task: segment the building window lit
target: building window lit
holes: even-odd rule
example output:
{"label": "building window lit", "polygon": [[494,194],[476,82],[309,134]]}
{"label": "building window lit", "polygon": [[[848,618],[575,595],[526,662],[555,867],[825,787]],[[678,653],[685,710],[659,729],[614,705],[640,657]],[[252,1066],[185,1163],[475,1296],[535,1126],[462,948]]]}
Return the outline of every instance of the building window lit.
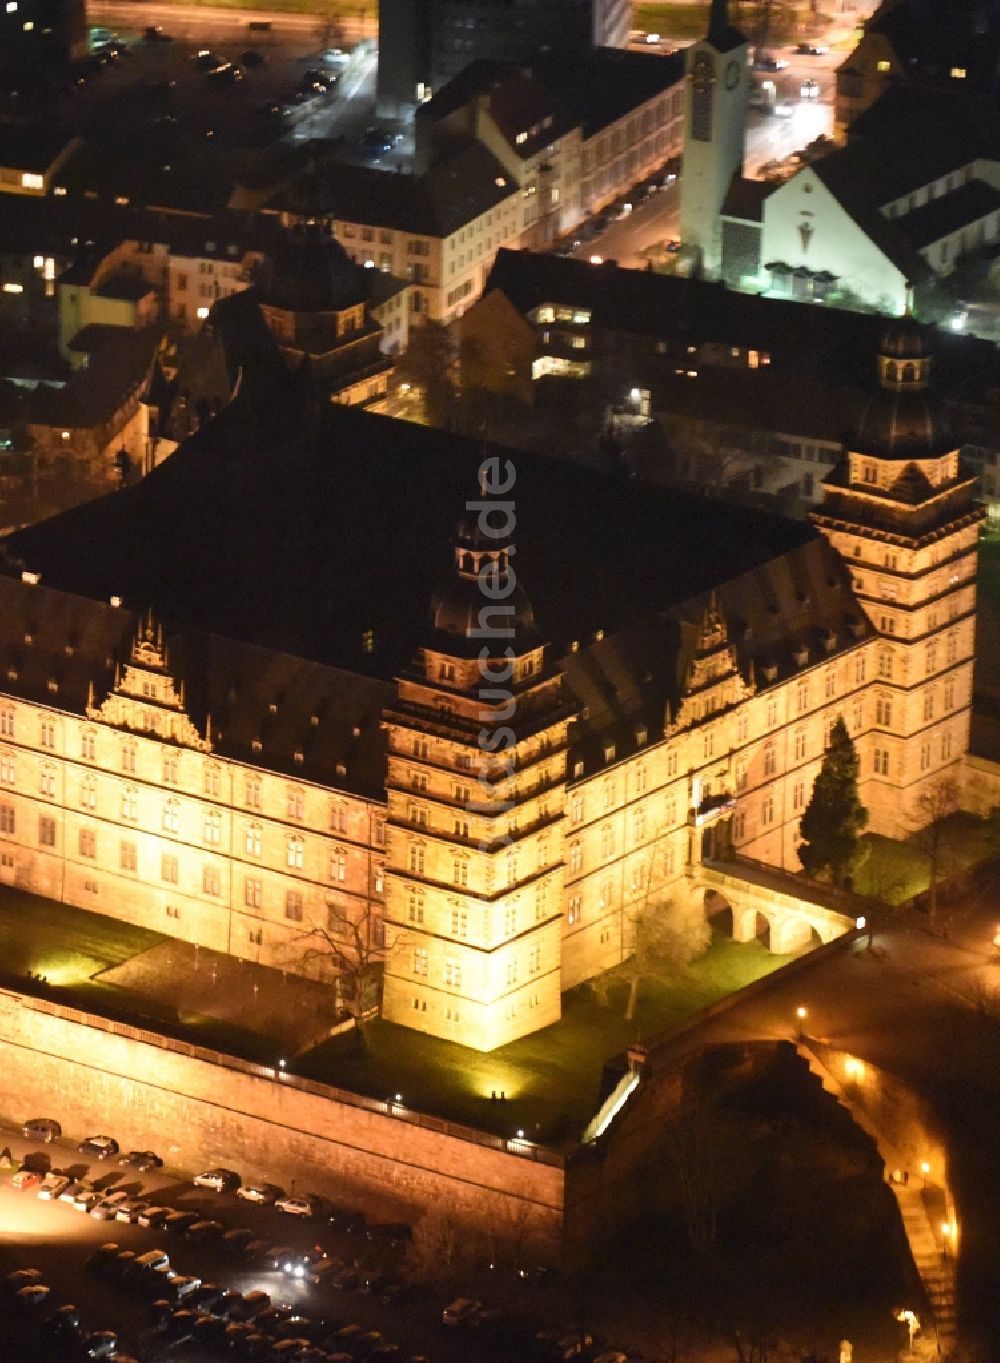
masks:
{"label": "building window lit", "polygon": [[[21,184],[24,189],[41,190],[44,186],[44,179],[42,175],[30,172],[23,172],[21,175]],[[24,26],[26,32],[34,26],[27,22]]]}
{"label": "building window lit", "polygon": [[257,857],[261,856],[262,848],[262,830],[259,824],[253,823],[246,826],[245,831],[245,850],[247,855]]}
{"label": "building window lit", "polygon": [[428,976],[428,951],[424,948],[416,948],[414,952],[413,965],[413,973],[417,976]]}
{"label": "building window lit", "polygon": [[346,880],[347,862],[347,858],[345,852],[340,849],[336,849],[330,854],[329,877],[331,881],[343,882]]}
{"label": "building window lit", "polygon": [[304,799],[303,791],[297,787],[290,787],[287,793],[287,817],[298,820],[303,818]]}
{"label": "building window lit", "polygon": [[950,70],[950,76],[954,79],[965,79],[967,75],[967,71],[966,68],[954,66]]}
{"label": "building window lit", "polygon": [[286,863],[289,868],[296,869],[301,869],[303,865],[304,853],[304,844],[302,839],[298,837],[294,837],[287,840],[286,851]]}
{"label": "building window lit", "polygon": [[877,61],[877,71],[881,73],[888,73],[891,69],[891,62],[887,59],[881,59]]}
{"label": "building window lit", "polygon": [[377,864],[374,870],[373,881],[373,892],[381,895],[384,891],[384,868],[381,864]]}

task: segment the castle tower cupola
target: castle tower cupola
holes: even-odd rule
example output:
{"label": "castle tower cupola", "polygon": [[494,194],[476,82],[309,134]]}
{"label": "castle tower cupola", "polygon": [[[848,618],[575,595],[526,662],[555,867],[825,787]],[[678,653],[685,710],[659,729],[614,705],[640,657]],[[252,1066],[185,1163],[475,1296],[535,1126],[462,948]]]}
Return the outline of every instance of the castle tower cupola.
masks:
{"label": "castle tower cupola", "polygon": [[513,528],[503,502],[481,496],[459,521],[454,537],[452,574],[433,592],[431,614],[435,633],[470,640],[480,647],[484,608],[494,621],[504,616],[507,642],[532,647],[535,641],[535,624],[532,606],[517,577]]}

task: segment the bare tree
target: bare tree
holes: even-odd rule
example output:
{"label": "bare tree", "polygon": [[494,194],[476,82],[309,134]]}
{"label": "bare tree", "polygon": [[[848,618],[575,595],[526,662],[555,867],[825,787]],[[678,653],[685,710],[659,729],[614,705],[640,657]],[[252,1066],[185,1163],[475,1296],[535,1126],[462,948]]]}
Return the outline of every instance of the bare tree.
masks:
{"label": "bare tree", "polygon": [[408,1256],[415,1274],[421,1280],[431,1282],[448,1289],[473,1269],[469,1233],[445,1207],[431,1208],[414,1226]]}
{"label": "bare tree", "polygon": [[960,790],[955,778],[945,776],[927,786],[918,799],[918,813],[911,821],[912,826],[911,841],[927,858],[929,879],[928,896],[929,921],[936,926],[939,918],[939,905],[938,886],[947,869],[945,820],[958,811],[960,804]]}
{"label": "bare tree", "polygon": [[300,944],[299,959],[304,963],[313,961],[328,965],[336,974],[335,986],[338,1004],[347,1010],[352,1017],[359,1040],[363,1041],[364,1023],[381,1011],[381,976],[389,950],[405,945],[405,933],[397,933],[390,939],[385,923],[369,901],[357,917],[353,917],[334,903],[327,901],[327,923],[314,923],[295,939]]}
{"label": "bare tree", "polygon": [[704,914],[692,907],[686,910],[663,892],[667,831],[661,829],[651,844],[643,873],[643,891],[641,900],[625,916],[632,926],[634,938],[633,953],[625,968],[630,987],[624,1020],[631,1022],[635,1019],[642,979],[658,976],[675,977],[707,948],[710,933]]}
{"label": "bare tree", "polygon": [[741,1165],[740,1153],[743,1147],[737,1127],[720,1106],[718,1100],[700,1085],[687,1087],[674,1112],[663,1124],[664,1152],[674,1171],[689,1238],[696,1252],[703,1255],[715,1244],[718,1209]]}

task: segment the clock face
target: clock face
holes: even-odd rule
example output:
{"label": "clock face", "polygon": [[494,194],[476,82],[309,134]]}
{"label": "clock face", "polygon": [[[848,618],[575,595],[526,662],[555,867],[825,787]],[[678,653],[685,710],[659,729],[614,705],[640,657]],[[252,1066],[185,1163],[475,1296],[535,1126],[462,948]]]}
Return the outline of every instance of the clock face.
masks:
{"label": "clock face", "polygon": [[725,72],[725,85],[728,90],[735,89],[739,81],[740,71],[738,62],[734,59],[727,64]]}

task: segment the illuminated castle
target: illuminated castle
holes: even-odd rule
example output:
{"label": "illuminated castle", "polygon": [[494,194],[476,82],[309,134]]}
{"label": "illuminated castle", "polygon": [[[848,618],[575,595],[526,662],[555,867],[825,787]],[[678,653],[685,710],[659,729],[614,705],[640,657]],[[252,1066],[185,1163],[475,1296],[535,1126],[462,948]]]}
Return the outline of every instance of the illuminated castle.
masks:
{"label": "illuminated castle", "polygon": [[[963,774],[971,703],[978,510],[928,386],[929,357],[916,325],[905,319],[889,326],[879,359],[879,383],[845,467],[832,475],[812,526],[519,455],[511,456],[511,523],[495,536],[471,508],[453,528],[483,456],[460,439],[355,411],[296,417],[293,379],[264,392],[248,375],[242,397],[139,486],[13,536],[0,593],[0,874],[6,881],[243,957],[306,972],[302,936],[317,922],[336,935],[358,922],[385,957],[384,1012],[390,1020],[487,1050],[558,1018],[561,993],[628,956],[637,905],[686,897],[702,860],[738,854],[797,871],[798,828],[834,719],[842,714],[860,752],[861,794],[876,832],[906,832],[929,783]],[[484,580],[510,608],[497,627],[483,621]]]}

